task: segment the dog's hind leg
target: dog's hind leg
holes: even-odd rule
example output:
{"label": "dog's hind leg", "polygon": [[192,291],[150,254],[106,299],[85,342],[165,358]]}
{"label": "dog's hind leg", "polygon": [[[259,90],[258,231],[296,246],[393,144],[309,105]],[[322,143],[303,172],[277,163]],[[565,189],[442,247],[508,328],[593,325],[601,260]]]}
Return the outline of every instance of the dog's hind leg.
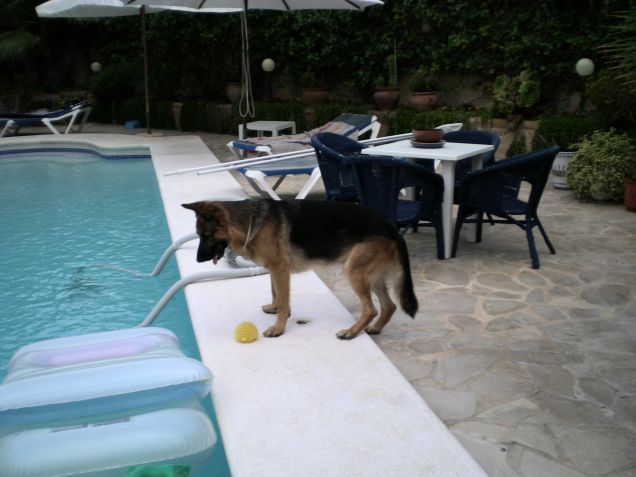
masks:
{"label": "dog's hind leg", "polygon": [[388,292],[385,280],[382,278],[374,284],[373,291],[379,299],[381,308],[380,315],[372,325],[366,328],[366,332],[369,334],[379,334],[383,328],[390,320],[397,308],[393,301],[392,301]]}
{"label": "dog's hind leg", "polygon": [[345,264],[345,269],[350,283],[354,291],[360,300],[362,308],[359,316],[355,324],[350,328],[339,331],[336,336],[340,339],[352,339],[370,323],[377,314],[377,311],[373,303],[371,296],[371,287],[369,282],[368,269],[370,264],[373,260],[374,252],[363,244],[360,244],[353,248]]}

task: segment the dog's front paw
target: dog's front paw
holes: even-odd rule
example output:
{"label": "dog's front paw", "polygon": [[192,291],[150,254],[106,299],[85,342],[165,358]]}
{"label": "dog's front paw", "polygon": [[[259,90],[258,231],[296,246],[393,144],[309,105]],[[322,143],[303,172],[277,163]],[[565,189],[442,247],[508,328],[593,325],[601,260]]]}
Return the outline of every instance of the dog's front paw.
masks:
{"label": "dog's front paw", "polygon": [[275,314],[277,313],[277,309],[276,305],[272,304],[267,304],[262,306],[262,309],[265,313],[270,314]]}
{"label": "dog's front paw", "polygon": [[343,340],[350,340],[356,337],[357,333],[356,333],[350,329],[346,329],[339,331],[336,336],[340,339]]}
{"label": "dog's front paw", "polygon": [[284,328],[276,327],[278,326],[274,325],[270,327],[262,334],[266,337],[277,337],[281,336],[284,332]]}

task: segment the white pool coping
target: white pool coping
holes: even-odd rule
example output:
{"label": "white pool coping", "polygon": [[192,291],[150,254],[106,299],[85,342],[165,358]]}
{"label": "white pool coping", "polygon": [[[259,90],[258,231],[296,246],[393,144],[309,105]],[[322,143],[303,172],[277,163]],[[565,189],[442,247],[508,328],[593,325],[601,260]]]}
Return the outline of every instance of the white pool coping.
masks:
{"label": "white pool coping", "polygon": [[[354,319],[314,272],[307,272],[292,276],[291,317],[284,335],[275,339],[260,338],[253,344],[239,344],[233,338],[234,327],[241,321],[253,321],[262,333],[274,318],[261,312],[260,305],[270,300],[269,275],[193,284],[186,287],[185,294],[202,359],[214,375],[212,395],[231,472],[234,477],[339,476],[372,476],[479,477],[485,473],[372,340],[364,334],[349,342],[335,338],[335,332],[350,325]],[[166,171],[218,162],[200,138],[192,136],[149,137],[101,134],[83,134],[63,137],[39,136],[1,139],[0,145],[32,142],[84,142],[102,147],[117,145],[148,145],[151,151],[171,236],[175,240],[194,231],[194,215],[179,204],[205,199],[234,200],[247,196],[230,173],[203,175],[189,174],[164,176]],[[181,276],[216,268],[210,263],[198,264],[195,259],[197,241],[192,241],[177,251],[176,258]],[[298,319],[309,320],[307,325],[296,324]],[[161,326],[161,314],[155,324]]]}

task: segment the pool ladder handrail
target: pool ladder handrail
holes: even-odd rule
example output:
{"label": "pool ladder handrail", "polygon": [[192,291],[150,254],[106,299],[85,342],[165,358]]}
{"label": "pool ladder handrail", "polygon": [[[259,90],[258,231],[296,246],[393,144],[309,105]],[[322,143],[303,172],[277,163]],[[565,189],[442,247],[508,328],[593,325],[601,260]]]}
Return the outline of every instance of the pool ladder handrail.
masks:
{"label": "pool ladder handrail", "polygon": [[[240,256],[232,255],[227,248],[224,257],[229,263],[236,266],[238,268],[226,268],[194,273],[180,279],[176,282],[168,289],[142,322],[137,327],[143,327],[151,325],[159,314],[176,293],[183,288],[191,283],[214,280],[236,278],[260,275],[269,272],[264,267],[260,267]],[[185,243],[198,238],[198,235],[195,233],[186,235],[178,239],[166,249],[150,274],[141,274],[124,269],[118,269],[139,276],[151,277],[158,275],[171,255]]]}
{"label": "pool ladder handrail", "polygon": [[267,269],[260,267],[247,267],[245,268],[224,269],[193,273],[182,278],[173,284],[157,303],[143,321],[137,327],[143,327],[150,326],[170,300],[179,290],[192,283],[213,280],[235,278],[254,276],[268,273]]}

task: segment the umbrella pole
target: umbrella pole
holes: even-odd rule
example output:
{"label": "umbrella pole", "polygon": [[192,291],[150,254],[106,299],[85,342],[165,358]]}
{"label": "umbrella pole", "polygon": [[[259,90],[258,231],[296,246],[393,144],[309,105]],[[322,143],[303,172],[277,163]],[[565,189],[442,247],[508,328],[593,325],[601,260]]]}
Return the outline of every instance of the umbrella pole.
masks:
{"label": "umbrella pole", "polygon": [[149,90],[148,81],[148,54],[147,47],[146,30],[145,11],[145,7],[146,6],[142,5],[140,10],[141,22],[142,38],[143,50],[144,82],[145,104],[145,111],[147,130],[147,134],[152,134],[150,120]]}

